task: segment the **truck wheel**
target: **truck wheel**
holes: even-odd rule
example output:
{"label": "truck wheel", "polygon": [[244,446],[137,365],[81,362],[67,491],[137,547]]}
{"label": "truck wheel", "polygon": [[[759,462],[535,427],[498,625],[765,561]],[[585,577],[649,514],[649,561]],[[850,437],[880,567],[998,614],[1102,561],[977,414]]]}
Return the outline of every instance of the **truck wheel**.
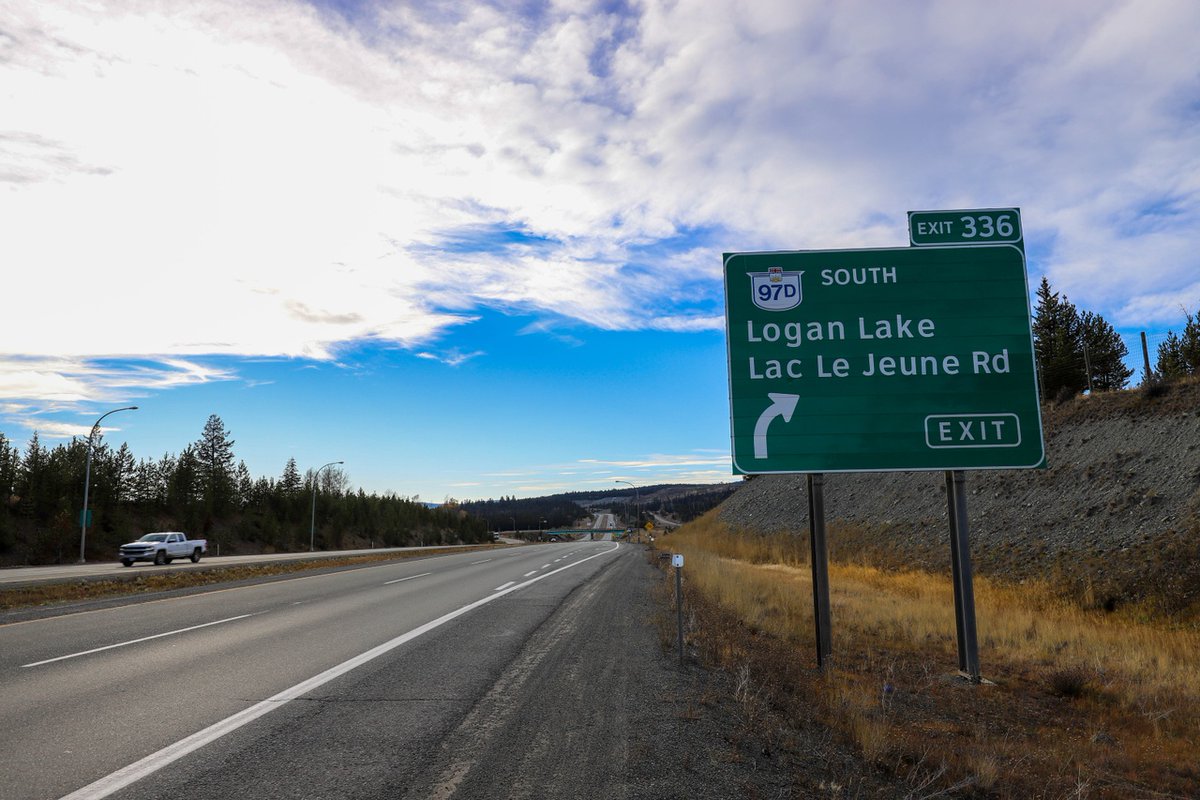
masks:
{"label": "truck wheel", "polygon": [[192,563],[199,563],[201,556],[201,552],[200,548],[195,548],[190,558]]}
{"label": "truck wheel", "polygon": [[156,565],[164,565],[166,562],[165,551],[161,550],[156,552],[153,563]]}
{"label": "truck wheel", "polygon": [[131,567],[134,562],[130,559],[121,559],[122,565],[126,567]]}

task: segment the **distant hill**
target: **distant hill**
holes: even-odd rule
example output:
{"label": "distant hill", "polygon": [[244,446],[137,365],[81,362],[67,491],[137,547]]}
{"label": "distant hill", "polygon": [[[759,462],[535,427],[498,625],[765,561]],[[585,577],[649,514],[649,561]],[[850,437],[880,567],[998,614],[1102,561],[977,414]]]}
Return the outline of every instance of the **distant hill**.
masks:
{"label": "distant hill", "polygon": [[536,529],[543,526],[542,519],[546,527],[568,527],[589,517],[593,511],[606,510],[616,514],[623,524],[633,524],[637,503],[644,518],[653,512],[680,521],[687,521],[715,507],[738,488],[741,481],[718,484],[661,484],[638,487],[636,491],[623,485],[613,489],[570,492],[532,498],[502,498],[490,500],[462,502],[459,507],[471,515],[487,521],[493,529],[510,529],[513,525],[522,530]]}

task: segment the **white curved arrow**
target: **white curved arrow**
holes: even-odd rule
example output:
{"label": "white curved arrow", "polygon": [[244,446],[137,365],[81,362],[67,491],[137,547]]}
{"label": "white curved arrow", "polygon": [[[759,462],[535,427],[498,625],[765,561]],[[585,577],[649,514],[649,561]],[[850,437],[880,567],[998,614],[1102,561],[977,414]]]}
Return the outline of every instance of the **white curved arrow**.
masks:
{"label": "white curved arrow", "polygon": [[790,421],[799,399],[799,395],[778,393],[768,393],[768,397],[772,402],[760,416],[755,426],[754,439],[754,459],[764,459],[768,458],[767,439],[767,432],[770,424],[777,416],[782,416],[785,423]]}

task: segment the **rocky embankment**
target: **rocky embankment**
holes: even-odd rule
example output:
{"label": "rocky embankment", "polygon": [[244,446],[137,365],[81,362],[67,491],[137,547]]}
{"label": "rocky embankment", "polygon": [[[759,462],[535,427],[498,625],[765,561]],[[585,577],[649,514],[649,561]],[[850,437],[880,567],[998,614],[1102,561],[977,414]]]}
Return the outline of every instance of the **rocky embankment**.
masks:
{"label": "rocky embankment", "polygon": [[[1133,600],[1150,600],[1175,613],[1200,606],[1200,381],[1152,393],[1139,389],[1087,397],[1042,409],[1049,469],[966,473],[972,555],[977,573],[1012,580],[1045,578],[1087,603],[1110,608]],[[831,558],[893,568],[950,569],[945,487],[943,473],[827,474],[825,496]],[[763,533],[786,532],[807,536],[807,501],[804,475],[754,477],[720,506],[720,519],[737,528]]]}

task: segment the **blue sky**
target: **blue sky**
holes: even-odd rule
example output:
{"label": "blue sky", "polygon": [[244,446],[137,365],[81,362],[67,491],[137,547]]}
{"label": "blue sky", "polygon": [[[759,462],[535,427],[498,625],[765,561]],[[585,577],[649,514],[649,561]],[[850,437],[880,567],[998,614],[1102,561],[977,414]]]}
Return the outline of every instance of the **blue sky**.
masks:
{"label": "blue sky", "polygon": [[201,0],[168,10],[140,3],[15,2],[0,13],[0,298],[0,430],[22,445],[34,429],[48,442],[85,434],[99,413],[132,402],[141,410],[109,417],[108,437],[152,458],[196,440],[209,413],[220,414],[253,474],[278,475],[291,455],[304,468],[342,459],[353,486],[431,499],[523,495],[633,483],[730,480],[720,252],[906,245],[907,209],[1021,206],[1034,284],[1041,276],[1129,336],[1182,328],[1183,310],[1200,307],[1200,88],[1194,58],[1200,11],[1196,2],[736,2],[410,3]]}

